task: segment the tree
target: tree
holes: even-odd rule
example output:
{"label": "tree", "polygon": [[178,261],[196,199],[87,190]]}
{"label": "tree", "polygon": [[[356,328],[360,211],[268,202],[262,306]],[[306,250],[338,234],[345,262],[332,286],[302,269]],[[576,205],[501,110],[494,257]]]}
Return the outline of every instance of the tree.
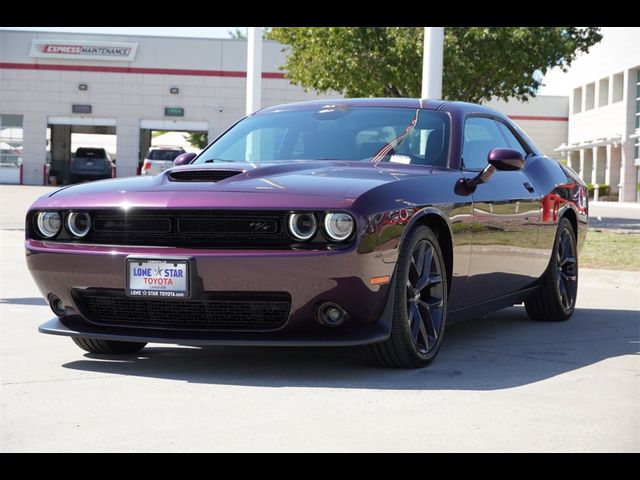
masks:
{"label": "tree", "polygon": [[246,26],[242,31],[239,27],[235,27],[235,31],[228,31],[228,34],[230,38],[235,39],[247,39],[247,30]]}
{"label": "tree", "polygon": [[[419,27],[276,27],[268,34],[271,38],[289,46],[287,60],[282,68],[291,82],[321,92],[333,90],[350,97],[419,97],[421,92],[423,41],[424,28]],[[443,99],[477,102],[495,97],[527,100],[541,85],[542,76],[551,68],[559,66],[565,71],[580,52],[585,52],[602,38],[597,27],[446,27],[444,46]]]}
{"label": "tree", "polygon": [[[227,31],[228,34],[231,39],[242,39],[246,40],[248,36],[248,30],[247,26],[242,29],[236,26],[235,31]],[[263,39],[269,39],[270,37],[271,27],[263,27],[262,36]]]}
{"label": "tree", "polygon": [[208,136],[207,132],[192,132],[187,135],[187,141],[193,146],[199,149],[203,149],[208,143]]}

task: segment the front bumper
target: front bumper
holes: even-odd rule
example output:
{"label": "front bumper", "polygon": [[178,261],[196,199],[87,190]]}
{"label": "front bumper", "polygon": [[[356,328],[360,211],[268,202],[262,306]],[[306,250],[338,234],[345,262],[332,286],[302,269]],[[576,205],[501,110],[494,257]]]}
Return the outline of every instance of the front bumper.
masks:
{"label": "front bumper", "polygon": [[[392,284],[371,285],[369,279],[392,274],[394,265],[384,263],[378,252],[360,254],[354,248],[332,251],[280,251],[192,250],[177,248],[102,246],[63,244],[27,239],[27,266],[44,297],[54,294],[61,299],[67,310],[66,317],[52,319],[39,327],[42,333],[113,340],[201,345],[353,345],[378,342],[389,338]],[[94,323],[83,315],[82,308],[76,302],[72,291],[95,288],[121,290],[125,289],[125,259],[129,255],[157,258],[193,257],[203,293],[219,292],[236,293],[284,292],[291,296],[289,316],[284,326],[274,331],[248,331],[157,329],[138,326],[107,326]],[[349,315],[341,326],[333,328],[323,325],[315,319],[317,306],[324,302],[335,302]]]}

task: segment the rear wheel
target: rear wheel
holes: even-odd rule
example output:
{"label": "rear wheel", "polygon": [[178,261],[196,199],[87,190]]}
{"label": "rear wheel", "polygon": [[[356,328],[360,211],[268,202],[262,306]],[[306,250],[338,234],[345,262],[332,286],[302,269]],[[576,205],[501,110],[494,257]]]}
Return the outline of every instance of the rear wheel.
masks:
{"label": "rear wheel", "polygon": [[391,335],[387,341],[369,347],[376,360],[383,366],[399,368],[418,368],[428,365],[438,353],[443,337],[446,318],[447,296],[446,271],[443,256],[434,232],[426,226],[419,226],[411,232],[401,249],[397,264],[396,271],[393,314]]}
{"label": "rear wheel", "polygon": [[551,259],[547,270],[542,278],[542,285],[535,295],[525,302],[525,308],[529,316],[534,320],[549,321],[564,321],[569,319],[574,312],[577,296],[578,274],[578,262],[575,232],[569,220],[564,217],[559,223]]}
{"label": "rear wheel", "polygon": [[90,353],[119,355],[136,353],[145,347],[147,343],[133,342],[128,342],[108,340],[101,340],[84,337],[72,337],[73,342],[82,349]]}

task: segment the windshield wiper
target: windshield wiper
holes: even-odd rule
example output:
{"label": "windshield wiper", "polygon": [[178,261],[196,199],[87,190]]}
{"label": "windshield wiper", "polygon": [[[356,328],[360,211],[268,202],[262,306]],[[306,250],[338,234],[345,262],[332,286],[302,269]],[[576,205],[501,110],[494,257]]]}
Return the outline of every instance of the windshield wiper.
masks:
{"label": "windshield wiper", "polygon": [[203,162],[204,163],[210,163],[221,162],[234,163],[239,162],[235,160],[221,159],[217,159],[217,158],[215,159],[208,159]]}

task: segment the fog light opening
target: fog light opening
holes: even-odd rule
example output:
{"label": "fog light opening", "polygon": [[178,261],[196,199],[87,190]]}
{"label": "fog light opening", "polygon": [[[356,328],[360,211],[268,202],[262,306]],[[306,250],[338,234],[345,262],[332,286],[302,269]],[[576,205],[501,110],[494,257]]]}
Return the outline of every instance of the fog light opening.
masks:
{"label": "fog light opening", "polygon": [[49,296],[49,305],[52,310],[56,316],[61,317],[66,316],[66,309],[61,299],[57,296],[53,294]]}
{"label": "fog light opening", "polygon": [[317,318],[319,322],[326,326],[331,327],[337,327],[341,325],[344,321],[346,317],[346,312],[338,305],[331,302],[327,302],[320,305],[317,311]]}

